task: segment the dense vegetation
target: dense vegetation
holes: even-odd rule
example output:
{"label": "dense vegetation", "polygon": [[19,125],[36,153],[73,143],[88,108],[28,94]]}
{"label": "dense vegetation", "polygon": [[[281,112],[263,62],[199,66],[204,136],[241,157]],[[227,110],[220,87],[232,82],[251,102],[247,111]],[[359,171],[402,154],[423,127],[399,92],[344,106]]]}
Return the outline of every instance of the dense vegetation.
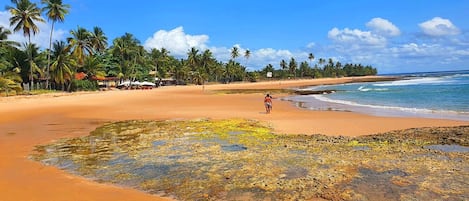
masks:
{"label": "dense vegetation", "polygon": [[[153,81],[157,78],[173,78],[180,84],[203,84],[207,82],[216,82],[227,83],[235,81],[255,81],[267,79],[267,72],[272,72],[272,79],[334,77],[349,76],[377,75],[376,69],[369,66],[363,66],[359,64],[342,64],[331,59],[327,61],[321,58],[313,67],[314,54],[309,53],[309,62],[305,61],[299,63],[292,57],[288,63],[284,60],[279,62],[280,69],[275,69],[272,64],[266,65],[262,70],[254,71],[247,71],[245,65],[240,64],[238,57],[243,56],[246,64],[252,53],[248,50],[241,53],[236,46],[231,49],[231,59],[226,63],[216,60],[210,50],[201,50],[194,48],[188,50],[186,58],[178,58],[171,56],[169,51],[164,48],[147,50],[143,47],[139,40],[130,33],[126,33],[122,36],[114,39],[108,45],[108,39],[100,27],[94,27],[91,31],[81,27],[70,31],[70,37],[63,41],[52,41],[53,29],[56,22],[63,22],[70,6],[62,3],[62,0],[42,0],[41,4],[45,7],[40,8],[29,0],[11,0],[12,5],[5,8],[13,15],[10,19],[11,31],[5,27],[0,27],[0,92],[9,93],[13,92],[19,93],[24,90],[41,89],[51,89],[68,91],[79,90],[92,90],[97,88],[96,80],[111,77],[121,80]],[[36,24],[45,21],[41,14],[52,24],[49,48],[42,50],[31,42],[31,35],[35,35],[40,31]],[[19,44],[8,40],[8,36],[13,32],[22,32],[27,39],[29,43]],[[77,73],[85,75],[83,80],[76,80]]]}

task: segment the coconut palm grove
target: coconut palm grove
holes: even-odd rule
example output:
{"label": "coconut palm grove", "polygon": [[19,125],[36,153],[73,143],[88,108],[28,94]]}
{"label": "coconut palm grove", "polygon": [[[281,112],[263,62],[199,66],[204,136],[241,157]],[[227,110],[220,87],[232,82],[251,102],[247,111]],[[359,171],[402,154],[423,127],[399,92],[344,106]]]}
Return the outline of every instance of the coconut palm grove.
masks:
{"label": "coconut palm grove", "polygon": [[[64,41],[52,41],[55,23],[65,23],[70,6],[59,0],[42,0],[39,5],[28,0],[12,0],[10,4],[5,7],[11,14],[10,27],[0,27],[0,91],[2,96],[26,94],[42,91],[65,91],[98,90],[102,81],[111,79],[117,83],[143,81],[158,83],[164,79],[172,79],[174,84],[187,84],[226,83],[242,81],[248,81],[252,82],[270,79],[311,79],[325,77],[333,77],[377,75],[376,68],[359,64],[343,64],[330,58],[328,59],[320,58],[316,61],[313,53],[309,53],[309,61],[298,61],[293,58],[282,60],[275,64],[268,64],[260,70],[247,70],[249,66],[250,51],[240,52],[236,46],[232,47],[230,60],[226,62],[217,60],[209,49],[201,50],[195,48],[187,49],[187,58],[175,58],[166,48],[156,49],[145,49],[141,43],[133,34],[129,32],[117,38],[108,39],[104,31],[98,26],[88,29],[81,27],[69,31],[69,37]],[[50,34],[49,49],[40,49],[37,44],[31,43],[31,37],[40,32],[37,23],[50,23],[52,27]],[[21,44],[9,40],[9,35],[15,32],[23,33],[28,42]]]}

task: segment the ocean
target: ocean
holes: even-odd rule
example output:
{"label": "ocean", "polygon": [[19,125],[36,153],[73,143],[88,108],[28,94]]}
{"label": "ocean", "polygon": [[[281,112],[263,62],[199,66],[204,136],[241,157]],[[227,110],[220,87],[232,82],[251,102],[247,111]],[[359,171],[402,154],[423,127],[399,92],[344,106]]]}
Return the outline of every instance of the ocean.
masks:
{"label": "ocean", "polygon": [[402,79],[394,81],[355,83],[335,85],[312,86],[305,90],[333,90],[336,92],[329,94],[294,96],[284,99],[295,102],[300,107],[315,110],[349,111],[381,116],[418,117],[430,118],[449,119],[469,121],[469,70],[465,71],[437,72],[398,74],[392,75]]}

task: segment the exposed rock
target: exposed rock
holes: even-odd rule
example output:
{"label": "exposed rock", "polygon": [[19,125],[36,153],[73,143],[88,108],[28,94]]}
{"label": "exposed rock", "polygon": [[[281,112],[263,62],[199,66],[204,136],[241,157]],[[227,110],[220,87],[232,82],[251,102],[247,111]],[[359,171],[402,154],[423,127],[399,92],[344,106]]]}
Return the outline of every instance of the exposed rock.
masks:
{"label": "exposed rock", "polygon": [[[181,200],[309,200],[319,198],[331,200],[468,200],[469,192],[467,186],[469,166],[469,154],[465,151],[469,142],[469,126],[436,128],[425,128],[411,129],[354,138],[341,136],[335,137],[320,135],[274,135],[269,128],[255,121],[233,119],[229,120],[163,121],[127,121],[108,124],[97,129],[86,137],[59,140],[53,144],[38,146],[31,158],[95,180],[129,186],[152,193],[174,197]],[[441,150],[439,145],[445,145]]]}

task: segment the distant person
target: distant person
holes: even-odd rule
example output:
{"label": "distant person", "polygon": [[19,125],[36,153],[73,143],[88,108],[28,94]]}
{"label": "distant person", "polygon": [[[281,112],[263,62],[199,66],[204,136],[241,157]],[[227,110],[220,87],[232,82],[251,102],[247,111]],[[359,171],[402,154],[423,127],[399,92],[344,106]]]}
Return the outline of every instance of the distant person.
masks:
{"label": "distant person", "polygon": [[267,115],[268,114],[271,112],[272,108],[272,96],[271,96],[268,94],[267,94],[264,99],[264,103]]}

